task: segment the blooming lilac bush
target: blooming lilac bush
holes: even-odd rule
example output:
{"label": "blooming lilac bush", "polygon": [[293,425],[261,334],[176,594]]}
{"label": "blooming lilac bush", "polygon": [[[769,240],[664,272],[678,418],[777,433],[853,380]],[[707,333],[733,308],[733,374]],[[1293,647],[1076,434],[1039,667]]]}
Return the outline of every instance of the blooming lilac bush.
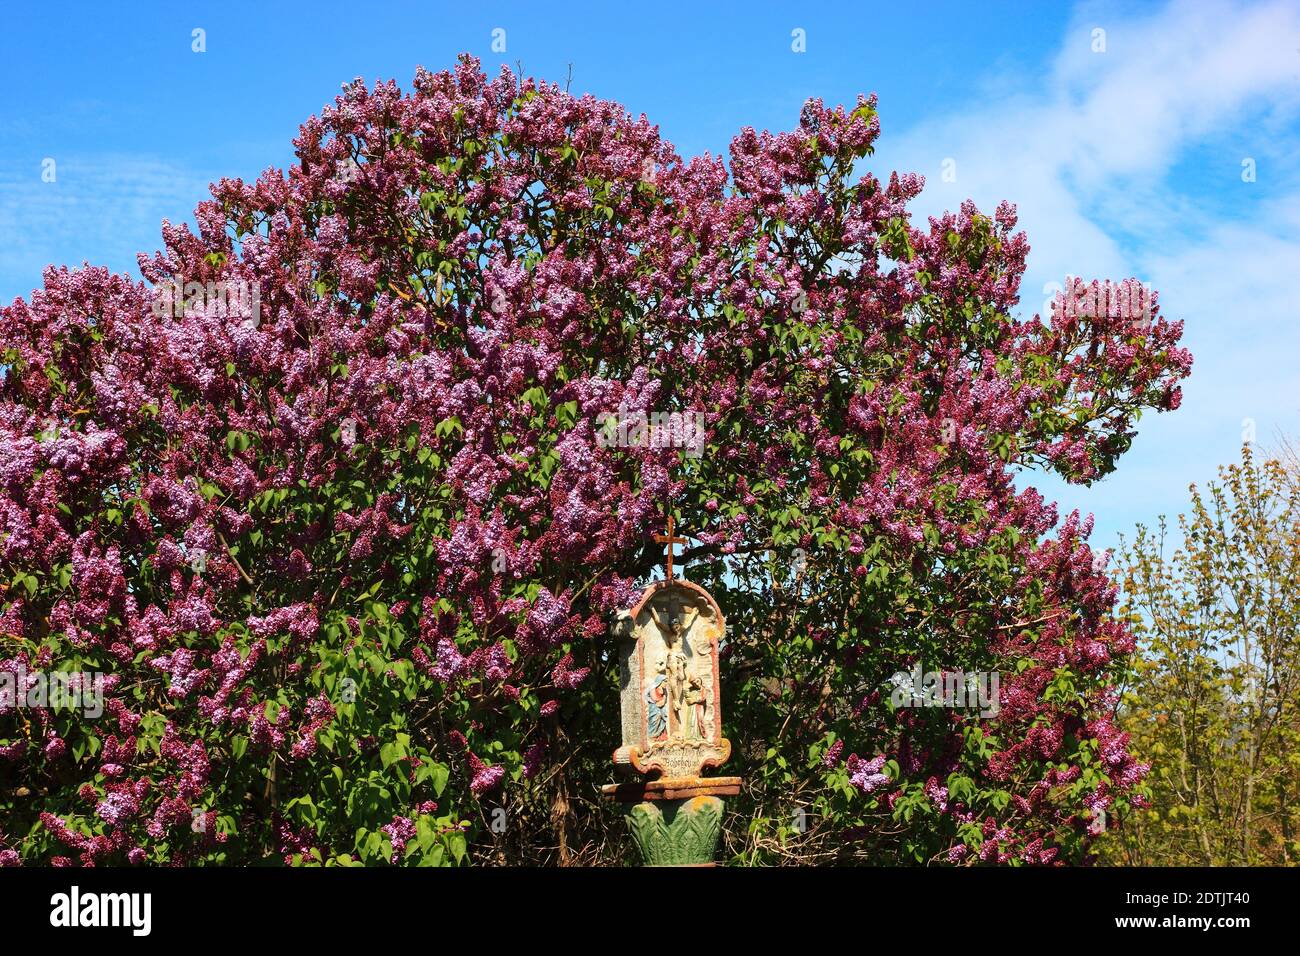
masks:
{"label": "blooming lilac bush", "polygon": [[[1111,471],[1142,408],[1175,409],[1191,356],[1176,346],[1182,327],[1157,318],[1142,334],[1104,318],[1012,319],[1028,245],[1006,203],[990,219],[972,206],[917,227],[906,211],[921,178],[861,174],[879,131],[874,98],[835,110],[810,101],[791,133],[740,132],[729,158],[680,159],[652,126],[614,104],[503,74],[490,80],[467,58],[452,73],[418,73],[412,92],[356,82],[299,133],[293,168],[216,184],[189,227],[163,223],[164,251],[139,258],[144,283],[97,268],[47,270],[42,289],[0,311],[0,669],[106,673],[104,715],[0,705],[0,863],[57,864],[568,862],[617,859],[616,816],[594,799],[619,733],[608,623],[651,573],[666,507],[695,537],[690,575],[714,588],[733,626],[722,673],[734,762],[752,785],[733,805],[753,825],[730,828],[733,854],[921,860],[1052,863],[1083,858],[1096,809],[1123,810],[1143,776],[1106,714],[1130,636],[1110,615],[1115,594],[1086,544],[1089,523],[1071,515],[1052,537],[1055,510],[1011,475],[1031,463],[1083,482]],[[888,676],[917,662],[1002,671],[998,717],[888,707]],[[616,410],[703,412],[705,452],[600,441],[597,419]],[[255,285],[259,315],[231,315],[218,299],[158,310],[154,297],[177,282]],[[813,807],[811,832],[787,832],[791,806]]]}

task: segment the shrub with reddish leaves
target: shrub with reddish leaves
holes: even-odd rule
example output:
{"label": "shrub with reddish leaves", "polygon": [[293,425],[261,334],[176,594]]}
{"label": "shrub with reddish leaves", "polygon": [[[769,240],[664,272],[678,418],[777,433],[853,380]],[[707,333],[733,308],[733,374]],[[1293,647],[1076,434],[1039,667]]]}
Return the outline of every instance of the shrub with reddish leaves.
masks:
{"label": "shrub with reddish leaves", "polygon": [[[216,184],[191,228],[163,223],[164,251],[140,258],[143,283],[96,268],[47,270],[42,289],[0,311],[0,667],[16,690],[0,698],[0,864],[611,862],[627,857],[617,813],[596,798],[618,738],[617,681],[607,628],[662,558],[652,537],[670,510],[692,537],[687,574],[715,591],[732,627],[724,653],[723,704],[735,771],[749,780],[726,848],[731,859],[1050,863],[1084,859],[1099,810],[1121,817],[1143,775],[1106,714],[1132,638],[1111,616],[1115,594],[1086,543],[1089,522],[1071,515],[1054,535],[1055,510],[1012,476],[1028,464],[1085,482],[1111,471],[1142,408],[1175,409],[1190,362],[1176,322],[1012,317],[1028,245],[1006,203],[990,218],[971,206],[919,227],[907,215],[921,178],[863,172],[879,130],[874,98],[835,110],[810,101],[791,133],[740,132],[729,157],[681,160],[652,124],[608,103],[509,75],[489,79],[467,58],[452,73],[417,73],[412,92],[356,82],[299,133],[293,168]],[[890,675],[915,667],[1000,673],[999,714],[892,706]],[[700,414],[703,455],[672,442],[609,442],[606,415]],[[52,673],[102,674],[103,709],[29,706],[27,692]]]}

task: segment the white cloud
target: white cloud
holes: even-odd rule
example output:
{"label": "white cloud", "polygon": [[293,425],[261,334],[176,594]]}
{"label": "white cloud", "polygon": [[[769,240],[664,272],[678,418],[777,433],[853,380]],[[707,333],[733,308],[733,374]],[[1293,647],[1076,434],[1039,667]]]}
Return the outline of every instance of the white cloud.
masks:
{"label": "white cloud", "polygon": [[[1100,5],[1077,9],[1040,87],[1007,93],[1005,82],[972,86],[971,99],[955,115],[932,117],[900,134],[887,128],[873,169],[914,169],[928,178],[919,211],[935,214],[969,197],[989,211],[1003,198],[1015,202],[1032,247],[1021,300],[1025,312],[1042,311],[1044,284],[1071,275],[1117,279],[1136,274],[1159,290],[1164,315],[1186,320],[1184,343],[1197,358],[1180,411],[1143,419],[1138,440],[1114,476],[1091,489],[1070,488],[1054,481],[1034,481],[1063,507],[1097,512],[1099,546],[1114,544],[1114,533],[1184,507],[1187,484],[1213,478],[1217,464],[1235,459],[1240,447],[1242,418],[1254,418],[1260,440],[1300,428],[1300,378],[1292,370],[1300,351],[1300,308],[1293,284],[1300,273],[1300,193],[1283,194],[1275,184],[1298,171],[1296,114],[1300,113],[1300,10],[1288,2],[1245,7],[1227,3],[1178,3],[1137,18]],[[1261,179],[1245,184],[1240,178],[1242,155],[1256,156]],[[1106,29],[1106,53],[1093,53],[1093,30]],[[956,182],[942,182],[944,159],[956,161]]]}

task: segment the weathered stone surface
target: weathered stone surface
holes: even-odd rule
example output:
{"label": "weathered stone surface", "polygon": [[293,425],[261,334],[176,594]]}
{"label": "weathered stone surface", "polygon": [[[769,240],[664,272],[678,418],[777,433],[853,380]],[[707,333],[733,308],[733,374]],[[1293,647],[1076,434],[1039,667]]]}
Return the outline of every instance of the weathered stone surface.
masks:
{"label": "weathered stone surface", "polygon": [[743,779],[736,777],[688,777],[684,778],[667,778],[608,784],[602,787],[602,794],[624,803],[636,803],[655,800],[678,800],[705,795],[722,797],[739,795]]}

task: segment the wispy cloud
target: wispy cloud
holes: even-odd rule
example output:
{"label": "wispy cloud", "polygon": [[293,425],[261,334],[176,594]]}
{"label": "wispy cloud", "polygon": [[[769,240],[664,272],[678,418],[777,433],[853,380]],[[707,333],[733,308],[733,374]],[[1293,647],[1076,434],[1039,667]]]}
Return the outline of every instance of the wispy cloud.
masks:
{"label": "wispy cloud", "polygon": [[0,172],[0,236],[0,290],[6,303],[40,285],[41,270],[50,263],[106,265],[115,271],[136,272],[136,252],[156,250],[161,244],[159,224],[164,217],[176,222],[188,219],[196,203],[208,196],[209,177],[150,156],[84,154],[65,157],[53,156],[53,182],[45,181],[40,157],[23,170],[8,162]]}
{"label": "wispy cloud", "polygon": [[[1061,39],[1050,69],[1029,87],[1003,75],[972,86],[970,102],[954,115],[932,117],[883,141],[878,166],[922,171],[927,177],[924,211],[951,208],[968,196],[988,210],[1003,198],[1016,202],[1033,248],[1022,294],[1025,313],[1042,311],[1046,285],[1072,274],[1093,278],[1139,276],[1160,291],[1163,314],[1187,321],[1184,341],[1197,358],[1181,410],[1142,421],[1138,441],[1115,475],[1091,489],[1075,489],[1037,475],[1032,481],[1064,505],[1097,513],[1099,546],[1114,544],[1115,533],[1183,506],[1189,482],[1205,480],[1240,451],[1243,419],[1253,420],[1260,441],[1300,425],[1300,378],[1292,368],[1300,347],[1300,314],[1293,278],[1300,272],[1300,193],[1295,181],[1300,107],[1300,10],[1288,2],[1249,6],[1194,1],[1135,18],[1107,6],[1080,7]],[[1253,159],[1257,180],[1244,182],[1242,161]]]}

